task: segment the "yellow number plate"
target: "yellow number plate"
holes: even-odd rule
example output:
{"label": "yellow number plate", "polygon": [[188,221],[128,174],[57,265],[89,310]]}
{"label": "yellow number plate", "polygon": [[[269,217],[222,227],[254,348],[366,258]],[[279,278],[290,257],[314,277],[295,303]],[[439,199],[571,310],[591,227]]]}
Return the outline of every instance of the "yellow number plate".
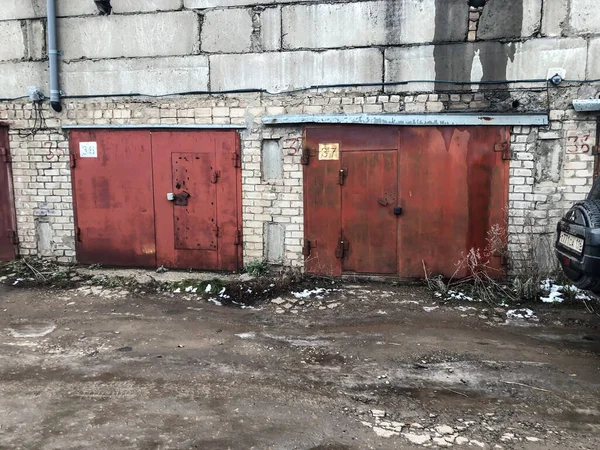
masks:
{"label": "yellow number plate", "polygon": [[330,143],[328,144],[319,144],[319,149],[318,160],[339,160],[339,143]]}

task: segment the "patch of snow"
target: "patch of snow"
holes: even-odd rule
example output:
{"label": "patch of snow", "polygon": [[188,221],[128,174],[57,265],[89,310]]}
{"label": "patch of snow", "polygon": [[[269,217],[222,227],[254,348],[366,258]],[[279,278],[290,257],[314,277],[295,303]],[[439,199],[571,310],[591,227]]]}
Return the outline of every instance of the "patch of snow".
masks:
{"label": "patch of snow", "polygon": [[431,307],[423,307],[423,310],[427,312],[431,312],[439,308],[439,306],[433,306]]}
{"label": "patch of snow", "polygon": [[462,292],[453,290],[449,290],[446,294],[446,298],[455,300],[466,301],[474,302],[475,301],[479,301],[481,300],[476,300],[473,298],[467,295]]}
{"label": "patch of snow", "polygon": [[[321,288],[317,288],[312,290],[305,289],[304,291],[300,292],[291,292],[291,293],[294,297],[299,299],[302,298],[307,298],[313,295],[317,296],[324,293],[326,294],[332,291],[327,289]],[[321,299],[324,297],[320,296],[322,297],[316,297]]]}
{"label": "patch of snow", "polygon": [[205,293],[210,293],[212,289],[212,288],[211,284],[207,284],[206,288],[205,289]]}
{"label": "patch of snow", "polygon": [[548,297],[540,297],[541,301],[545,303],[561,303],[564,301],[562,292],[565,288],[565,286],[557,285],[553,281],[549,279],[545,279],[540,282],[540,288],[548,292]]}
{"label": "patch of snow", "polygon": [[236,336],[242,339],[251,339],[255,337],[257,333],[253,332],[245,332],[247,333],[242,333],[236,334]]}
{"label": "patch of snow", "polygon": [[209,298],[208,301],[213,303],[218,306],[222,306],[222,303],[215,298]]}
{"label": "patch of snow", "polygon": [[530,309],[526,308],[521,308],[523,309],[516,309],[507,311],[506,316],[510,319],[516,319],[535,320],[536,318],[534,311]]}
{"label": "patch of snow", "polygon": [[179,288],[178,288],[174,290],[173,293],[181,293],[181,289]]}
{"label": "patch of snow", "polygon": [[548,293],[548,296],[540,298],[543,303],[562,303],[564,300],[564,293],[575,293],[575,298],[579,300],[591,300],[591,297],[584,291],[572,285],[561,285],[552,280],[548,278],[540,282],[540,288]]}

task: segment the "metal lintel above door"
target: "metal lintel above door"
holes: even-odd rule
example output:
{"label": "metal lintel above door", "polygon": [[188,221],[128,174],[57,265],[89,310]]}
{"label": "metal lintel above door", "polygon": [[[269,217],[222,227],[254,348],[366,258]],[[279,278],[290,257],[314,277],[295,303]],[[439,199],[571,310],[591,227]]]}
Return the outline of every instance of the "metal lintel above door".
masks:
{"label": "metal lintel above door", "polygon": [[341,124],[374,125],[439,126],[473,126],[477,125],[486,126],[544,126],[549,124],[548,114],[502,114],[480,113],[432,113],[430,114],[323,114],[283,115],[271,115],[263,116],[262,121],[264,125],[313,124]]}

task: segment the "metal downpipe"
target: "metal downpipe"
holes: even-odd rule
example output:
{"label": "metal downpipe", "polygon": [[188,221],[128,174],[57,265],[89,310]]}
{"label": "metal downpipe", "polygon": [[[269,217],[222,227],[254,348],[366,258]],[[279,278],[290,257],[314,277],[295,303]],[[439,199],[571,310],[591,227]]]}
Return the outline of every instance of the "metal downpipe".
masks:
{"label": "metal downpipe", "polygon": [[47,0],[47,36],[49,61],[50,83],[50,104],[53,110],[57,112],[62,112],[62,106],[60,102],[60,95],[58,62],[59,52],[57,48],[57,36],[56,13],[56,5],[55,0]]}

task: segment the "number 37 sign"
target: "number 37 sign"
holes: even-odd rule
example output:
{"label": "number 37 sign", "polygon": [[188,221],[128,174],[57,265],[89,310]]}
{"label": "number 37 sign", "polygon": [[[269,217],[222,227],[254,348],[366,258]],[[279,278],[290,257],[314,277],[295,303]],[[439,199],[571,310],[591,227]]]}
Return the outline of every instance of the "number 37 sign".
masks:
{"label": "number 37 sign", "polygon": [[594,145],[594,141],[595,137],[592,133],[588,132],[578,131],[570,131],[567,133],[566,146],[566,152],[573,154],[584,154],[591,153],[592,146]]}

